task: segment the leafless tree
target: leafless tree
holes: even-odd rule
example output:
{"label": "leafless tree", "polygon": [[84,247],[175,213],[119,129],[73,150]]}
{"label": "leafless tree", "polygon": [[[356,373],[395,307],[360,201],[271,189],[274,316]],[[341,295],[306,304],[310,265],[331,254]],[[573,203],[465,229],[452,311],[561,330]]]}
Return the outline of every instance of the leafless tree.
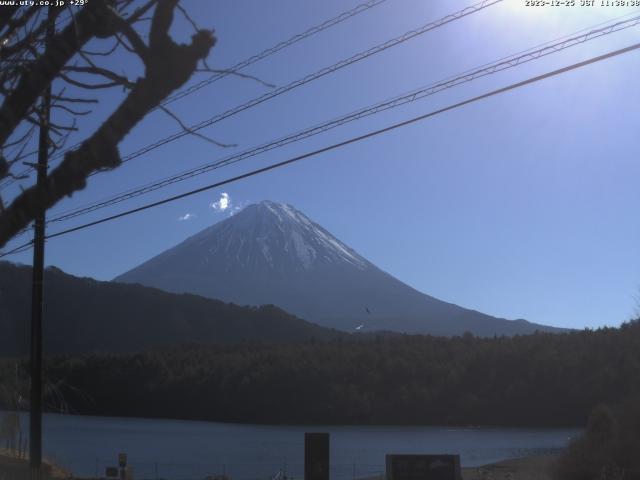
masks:
{"label": "leafless tree", "polygon": [[[76,119],[91,114],[91,109],[99,102],[91,94],[103,89],[119,89],[123,91],[121,101],[96,130],[82,137],[82,141],[66,151],[61,162],[49,172],[43,186],[34,185],[24,189],[7,204],[0,197],[0,248],[32,222],[39,209],[51,207],[64,198],[85,187],[88,176],[97,171],[116,168],[122,163],[118,147],[128,133],[154,109],[161,108],[183,126],[178,117],[161,105],[164,99],[187,82],[196,71],[210,70],[205,61],[215,43],[214,31],[198,28],[177,0],[90,0],[80,7],[50,8],[37,6],[0,7],[0,173],[0,180],[19,177],[29,147],[33,148],[33,141],[43,120],[39,100],[49,85],[54,86],[51,97],[52,119],[49,123],[49,152],[62,149],[70,133],[78,130]],[[189,44],[178,44],[172,37],[170,30],[176,14],[181,14],[193,25],[194,31]],[[142,66],[138,78],[132,79],[124,72],[117,72],[113,67],[115,54],[135,56]]]}

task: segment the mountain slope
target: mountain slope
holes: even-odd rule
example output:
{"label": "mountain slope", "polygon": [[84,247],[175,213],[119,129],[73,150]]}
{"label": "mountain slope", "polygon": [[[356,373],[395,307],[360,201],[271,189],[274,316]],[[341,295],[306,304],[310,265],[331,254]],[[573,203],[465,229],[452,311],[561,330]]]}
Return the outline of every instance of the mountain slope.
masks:
{"label": "mountain slope", "polygon": [[[337,332],[322,328],[297,318],[273,306],[254,308],[242,307],[188,294],[178,295],[143,286],[119,284],[71,276],[55,268],[48,268],[45,273],[44,334],[46,354],[89,352],[97,350],[113,352],[138,351],[147,348],[185,343],[212,344],[235,344],[245,342],[280,342],[335,338],[343,336]],[[19,355],[28,352],[31,284],[31,268],[0,261],[0,355]]]}
{"label": "mountain slope", "polygon": [[247,207],[239,213],[204,230],[172,248],[116,278],[115,282],[138,283],[177,293],[187,292],[231,302],[250,305],[273,304],[314,323],[347,331],[391,330],[399,332],[444,335],[461,334],[468,331],[481,336],[522,334],[542,330],[557,330],[521,320],[513,321],[497,318],[435,299],[412,288],[378,268],[290,205],[265,201]]}

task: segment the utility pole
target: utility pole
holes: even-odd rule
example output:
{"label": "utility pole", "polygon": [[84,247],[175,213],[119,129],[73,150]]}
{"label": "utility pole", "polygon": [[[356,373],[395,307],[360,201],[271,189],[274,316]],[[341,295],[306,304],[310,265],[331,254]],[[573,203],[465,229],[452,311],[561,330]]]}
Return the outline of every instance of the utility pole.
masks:
{"label": "utility pole", "polygon": [[[40,480],[42,476],[42,414],[43,392],[43,357],[42,348],[43,344],[42,333],[45,231],[45,218],[46,208],[42,206],[35,216],[34,225],[34,235],[32,293],[30,368],[31,385],[30,396],[30,464],[32,480]],[[43,188],[46,184],[48,161],[50,111],[51,95],[51,86],[49,83],[42,95],[39,131],[38,160],[36,167],[37,173],[37,188]],[[55,26],[52,13],[49,6],[47,26],[45,49],[49,48],[50,39],[53,35]]]}

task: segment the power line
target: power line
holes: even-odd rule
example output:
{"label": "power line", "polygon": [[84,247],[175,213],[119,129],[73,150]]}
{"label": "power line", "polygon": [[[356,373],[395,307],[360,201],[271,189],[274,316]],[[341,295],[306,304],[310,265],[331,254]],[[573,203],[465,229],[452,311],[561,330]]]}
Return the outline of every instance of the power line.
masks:
{"label": "power line", "polygon": [[361,109],[343,116],[289,135],[259,146],[192,169],[93,203],[66,211],[52,218],[50,222],[60,222],[143,195],[167,186],[238,162],[246,159],[327,131],[342,125],[431,96],[441,91],[517,66],[609,34],[638,25],[640,21],[640,15],[633,18],[615,23],[602,28],[591,30],[584,34],[570,37],[554,44],[547,44],[541,48],[501,59],[497,61],[432,84],[428,86]]}
{"label": "power line", "polygon": [[11,250],[4,252],[0,252],[0,258],[11,255],[21,253],[30,249],[33,244],[33,240],[23,244]]}
{"label": "power line", "polygon": [[349,57],[276,89],[216,115],[204,121],[189,127],[189,130],[182,130],[126,155],[122,159],[122,164],[126,162],[145,154],[159,147],[203,129],[248,109],[256,106],[332,73],[419,36],[472,14],[483,10],[505,0],[485,0],[431,22],[378,45]]}
{"label": "power line", "polygon": [[293,36],[246,59],[237,63],[228,69],[181,91],[168,97],[162,104],[164,106],[189,95],[196,91],[248,66],[276,53],[296,43],[342,22],[352,17],[368,10],[382,3],[387,0],[370,0],[321,23]]}
{"label": "power line", "polygon": [[[123,157],[122,164],[144,154],[160,146],[175,140],[249,108],[318,78],[392,47],[427,32],[503,1],[504,0],[485,0],[443,17],[374,47],[305,77],[234,108],[190,128],[188,132],[182,131]],[[319,26],[310,28],[307,32],[319,31],[322,25],[336,24],[338,18],[345,17],[341,21],[354,15],[356,11],[360,12],[386,0],[378,0],[374,2],[368,2],[325,22]],[[52,156],[53,160],[61,157],[68,151],[80,145],[76,144]],[[0,190],[16,181],[16,178],[10,178],[3,186],[0,181]],[[251,58],[262,55],[266,52],[275,49],[277,45]],[[28,229],[23,229],[15,237],[25,234]],[[64,218],[55,218],[50,221],[60,221]],[[281,44],[292,41],[296,36]],[[90,176],[101,172],[97,171],[91,174]],[[249,58],[243,62],[249,62]],[[29,173],[28,169],[23,173]],[[301,35],[310,36],[306,33]]]}
{"label": "power line", "polygon": [[[316,34],[328,29],[381,4],[388,0],[369,0],[349,10],[342,12],[336,16],[328,19],[317,25],[311,27],[303,32],[293,35],[292,37],[247,58],[205,80],[172,95],[166,98],[160,105],[165,106],[175,101],[183,98],[199,90],[204,87],[212,84],[223,78],[249,66]],[[62,156],[68,151],[80,146],[82,141],[69,147],[55,155],[51,159],[56,159]],[[17,180],[10,178],[3,183],[0,180],[0,189],[9,186]],[[37,153],[37,151],[33,151],[19,157],[17,161],[21,160]],[[16,175],[19,177],[30,173],[30,168]],[[69,20],[73,15],[69,15],[64,21]],[[59,19],[58,24],[63,22]]]}
{"label": "power line", "polygon": [[[160,147],[217,123],[225,119],[256,106],[332,73],[421,35],[455,21],[485,9],[505,0],[484,0],[475,4],[431,22],[371,48],[358,53],[306,76],[282,86],[218,114],[206,120],[192,126],[187,130],[182,130],[143,147],[122,157],[120,162],[125,163],[141,156]],[[67,153],[67,149],[53,156],[53,160]],[[89,176],[93,176],[101,171],[97,171]],[[79,145],[74,145],[71,149]]]}
{"label": "power line", "polygon": [[[225,158],[216,162],[207,164],[125,192],[100,201],[93,202],[86,206],[65,211],[49,221],[54,222],[63,221],[143,195],[164,187],[217,169],[312,136],[353,121],[421,99],[457,85],[516,66],[591,40],[638,25],[640,15],[632,18],[611,23],[603,22],[588,29],[582,29],[575,34],[567,35],[535,47],[464,72],[428,86],[353,112],[349,114],[248,150]],[[13,237],[17,238],[27,232],[27,227]],[[587,32],[581,35],[576,35],[582,32]],[[626,15],[618,18],[630,17]],[[593,27],[604,26],[600,28]]]}
{"label": "power line", "polygon": [[[133,214],[222,186],[282,167],[330,151],[376,136],[380,135],[464,106],[550,78],[614,57],[640,49],[640,42],[630,46],[598,56],[515,83],[427,113],[356,137],[340,142],[264,167],[177,195],[173,196],[113,215],[48,235],[47,239],[58,237]],[[25,244],[16,248],[25,248],[30,244]],[[0,258],[8,255],[8,253],[0,254]]]}

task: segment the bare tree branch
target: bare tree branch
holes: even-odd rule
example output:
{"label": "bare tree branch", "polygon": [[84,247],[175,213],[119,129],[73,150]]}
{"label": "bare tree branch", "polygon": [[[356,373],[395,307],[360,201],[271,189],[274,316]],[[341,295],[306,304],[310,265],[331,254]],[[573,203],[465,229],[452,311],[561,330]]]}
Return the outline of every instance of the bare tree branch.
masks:
{"label": "bare tree branch", "polygon": [[[12,55],[24,49],[28,45],[32,45],[37,37],[38,39],[46,29],[48,20],[45,19],[35,28],[23,36],[21,40],[13,44],[7,45],[0,49],[0,60],[4,60],[8,58]],[[59,11],[54,9],[53,12],[54,18],[58,15]]]}
{"label": "bare tree branch", "polygon": [[13,6],[6,9],[0,9],[3,14],[6,12],[7,16],[2,15],[0,25],[2,29],[6,28],[7,30],[2,33],[2,43],[5,44],[13,36],[15,31],[24,26],[35,13],[39,10],[37,7],[33,6],[25,11],[26,12],[17,18],[12,17],[18,10],[18,6]]}
{"label": "bare tree branch", "polygon": [[131,46],[129,46],[117,36],[117,38],[124,47],[129,51],[138,55],[146,65],[148,54],[148,48],[142,39],[130,24],[123,20],[118,23],[118,29],[130,42]]}
{"label": "bare tree branch", "polygon": [[205,68],[200,68],[196,70],[198,72],[203,73],[201,72],[230,75],[235,76],[240,78],[252,80],[257,82],[268,88],[274,88],[277,86],[263,80],[258,77],[248,74],[236,71],[237,70],[221,69],[215,69],[208,67],[205,63]]}
{"label": "bare tree branch", "polygon": [[109,56],[115,52],[119,45],[119,43],[116,39],[113,46],[107,50],[103,52],[92,51],[82,50],[80,52],[81,54],[91,56]]}
{"label": "bare tree branch", "polygon": [[[93,172],[117,167],[121,162],[118,145],[133,128],[171,93],[185,84],[197,68],[199,62],[206,57],[215,43],[213,32],[201,29],[193,36],[190,44],[185,45],[177,44],[171,39],[169,32],[177,0],[158,0],[152,21],[149,44],[146,48],[145,75],[137,81],[122,102],[100,127],[76,149],[66,153],[61,164],[50,173],[43,185],[30,187],[17,196],[0,216],[0,247],[4,246],[10,238],[30,223],[41,208],[50,208],[63,198],[85,187],[87,178]],[[82,40],[71,49],[67,48],[54,57],[48,48],[43,58],[49,54],[49,61],[55,62],[57,74],[74,53],[80,49]],[[1,136],[23,117],[16,117],[14,112],[5,112],[5,104],[0,111],[0,143],[7,139]],[[88,16],[89,7],[101,3],[96,0],[78,14],[77,25],[86,24],[101,14],[103,19],[108,13],[99,10],[93,17]],[[117,13],[108,18],[121,32],[123,23]],[[91,35],[80,28],[78,34],[87,38]],[[42,78],[35,76],[33,81],[42,82]],[[22,106],[21,111],[26,112],[29,106]],[[45,78],[53,79],[44,73],[39,74]]]}
{"label": "bare tree branch", "polygon": [[[18,5],[9,5],[0,10],[0,32],[1,32],[10,25],[13,19],[14,14],[18,11]],[[7,34],[2,34],[5,35]]]}
{"label": "bare tree branch", "polygon": [[190,23],[192,27],[195,32],[199,31],[200,29],[196,23],[184,8],[179,4],[177,6],[178,9],[189,23]]}
{"label": "bare tree branch", "polygon": [[114,83],[124,86],[128,88],[133,88],[134,84],[127,78],[109,70],[96,66],[87,67],[75,66],[66,66],[61,70],[66,71],[78,72],[90,74],[99,75],[111,80]]}
{"label": "bare tree branch", "polygon": [[159,0],[149,0],[146,4],[135,10],[132,15],[127,18],[127,23],[131,24],[137,21],[155,5]]}
{"label": "bare tree branch", "polygon": [[71,24],[62,32],[54,37],[44,53],[34,65],[22,75],[14,91],[4,99],[0,112],[0,145],[4,143],[34,104],[46,86],[52,82],[60,70],[87,41],[94,36],[106,35],[109,28],[105,26],[113,23],[109,18],[116,16],[103,0],[95,0],[90,2],[79,13],[75,24]]}
{"label": "bare tree branch", "polygon": [[72,109],[64,105],[54,104],[50,106],[53,109],[59,109],[65,111],[70,114],[76,116],[85,116],[93,112],[90,110],[86,110],[80,111]]}
{"label": "bare tree branch", "polygon": [[176,115],[167,108],[167,107],[160,105],[159,108],[166,113],[178,123],[182,129],[192,135],[193,135],[219,147],[228,148],[237,147],[237,144],[225,144],[217,141],[206,136],[199,132],[195,131],[189,127]]}
{"label": "bare tree branch", "polygon": [[71,103],[90,103],[95,104],[99,103],[97,99],[89,99],[79,98],[67,97],[60,95],[52,95],[52,99]]}
{"label": "bare tree branch", "polygon": [[32,125],[23,136],[18,138],[17,140],[10,142],[8,142],[1,148],[6,149],[19,144],[29,137],[33,132],[34,128]]}

